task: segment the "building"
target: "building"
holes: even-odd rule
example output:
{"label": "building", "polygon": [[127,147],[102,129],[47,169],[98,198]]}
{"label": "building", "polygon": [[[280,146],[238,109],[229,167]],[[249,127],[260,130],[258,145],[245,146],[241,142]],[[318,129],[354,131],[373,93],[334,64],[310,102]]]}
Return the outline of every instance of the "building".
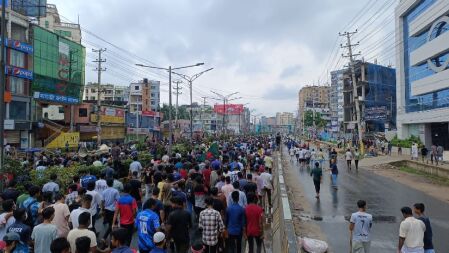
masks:
{"label": "building", "polygon": [[396,18],[396,40],[400,43],[396,43],[397,89],[397,134],[400,139],[404,139],[412,135],[418,136],[427,147],[433,144],[442,145],[445,150],[449,150],[449,74],[448,63],[449,38],[447,33],[449,25],[449,6],[446,1],[428,0],[404,0],[399,2],[395,12]]}
{"label": "building", "polygon": [[204,132],[205,133],[212,134],[216,133],[222,129],[223,125],[223,116],[216,113],[211,106],[206,105],[201,107],[201,111],[199,112],[194,114],[193,123],[193,127],[194,131]]}
{"label": "building", "polygon": [[346,69],[341,70],[333,71],[331,73],[331,89],[329,99],[329,106],[331,115],[331,124],[330,131],[333,135],[333,137],[338,137],[340,132],[343,128],[344,117],[343,98],[343,80],[348,77],[351,73]]}
{"label": "building", "polygon": [[304,127],[302,123],[302,119],[307,108],[329,108],[330,97],[331,91],[331,87],[327,86],[305,86],[299,91],[298,96],[298,113],[299,121],[300,125],[298,126],[301,131]]}
{"label": "building", "polygon": [[129,112],[133,113],[137,111],[159,111],[160,97],[160,82],[146,79],[144,79],[135,83],[131,83],[129,87]]}
{"label": "building", "polygon": [[[129,99],[129,87],[110,84],[101,85],[100,101],[111,102],[123,102],[123,105],[127,103]],[[96,101],[98,97],[98,84],[94,83],[89,82],[89,83],[85,85],[84,89],[83,98],[84,101]]]}
{"label": "building", "polygon": [[31,85],[33,78],[32,56],[34,51],[29,35],[29,18],[12,10],[9,6],[6,10],[6,16],[7,40],[5,41],[6,49],[6,64],[5,68],[6,80],[5,94],[4,99],[5,103],[4,138],[4,143],[19,148],[26,148],[32,146],[32,100]]}
{"label": "building", "polygon": [[61,36],[78,43],[81,44],[81,28],[79,24],[70,23],[66,22],[61,22],[61,19],[57,9],[56,5],[52,4],[47,4],[46,15],[39,19],[39,25]]}
{"label": "building", "polygon": [[294,114],[289,112],[277,112],[276,115],[275,129],[272,130],[285,133],[290,133],[293,131],[294,123]]}
{"label": "building", "polygon": [[[375,64],[360,61],[356,61],[355,65],[358,96],[360,103],[360,109],[362,120],[362,128],[366,135],[370,133],[383,132],[386,130],[395,128],[396,116],[396,90],[395,69]],[[357,128],[356,109],[354,100],[352,78],[350,74],[344,76],[343,87],[344,128],[346,133],[355,133]]]}

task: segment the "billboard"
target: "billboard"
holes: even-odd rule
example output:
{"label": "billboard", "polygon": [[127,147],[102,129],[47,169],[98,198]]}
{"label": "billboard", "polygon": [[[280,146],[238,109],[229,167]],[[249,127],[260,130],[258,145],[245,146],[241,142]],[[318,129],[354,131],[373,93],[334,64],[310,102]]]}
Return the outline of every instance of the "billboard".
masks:
{"label": "billboard", "polygon": [[[107,123],[124,124],[125,122],[125,113],[124,109],[104,106],[101,107],[100,115],[100,119],[102,123]],[[95,114],[91,114],[91,122],[97,122],[97,115]]]}
{"label": "billboard", "polygon": [[[81,99],[85,78],[85,49],[82,45],[67,39],[38,26],[33,26],[33,35],[34,55],[33,62],[34,68],[32,90],[34,93],[51,94],[60,98],[57,102],[64,104],[68,101],[78,103],[83,99]],[[48,100],[49,96],[40,97],[35,94],[34,96],[42,100]]]}
{"label": "billboard", "polygon": [[11,9],[25,16],[34,17],[44,17],[46,16],[46,12],[47,0],[11,0]]}
{"label": "billboard", "polygon": [[214,112],[218,114],[234,115],[238,115],[243,113],[244,112],[244,108],[243,104],[225,104],[227,105],[219,104],[215,104],[214,107]]}
{"label": "billboard", "polygon": [[366,107],[364,111],[364,119],[367,120],[386,120],[387,118],[387,106],[376,106],[372,107]]}

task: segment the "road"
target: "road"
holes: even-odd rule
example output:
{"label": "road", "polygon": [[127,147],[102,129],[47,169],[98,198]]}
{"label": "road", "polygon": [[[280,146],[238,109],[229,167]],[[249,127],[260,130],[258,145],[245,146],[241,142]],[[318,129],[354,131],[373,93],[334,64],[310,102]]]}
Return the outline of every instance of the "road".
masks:
{"label": "road", "polygon": [[[367,201],[368,212],[373,215],[374,222],[372,230],[372,240],[371,253],[378,253],[393,252],[397,248],[399,224],[402,220],[401,207],[406,206],[412,207],[413,203],[421,202],[426,205],[426,213],[431,219],[434,237],[434,244],[436,252],[446,252],[449,248],[449,240],[446,240],[446,236],[449,232],[449,205],[421,192],[387,178],[376,175],[361,168],[357,174],[353,168],[352,172],[347,172],[345,161],[339,159],[338,164],[339,171],[338,184],[338,190],[334,190],[330,185],[330,177],[327,170],[324,174],[320,200],[315,199],[315,192],[312,179],[306,169],[300,170],[296,162],[290,162],[290,168],[299,170],[298,182],[303,188],[305,197],[310,204],[312,213],[306,215],[316,222],[326,236],[333,253],[349,252],[349,239],[348,220],[352,212],[357,211],[356,203],[360,198]],[[284,158],[289,160],[288,154],[284,148]],[[324,168],[328,168],[327,162]]]}

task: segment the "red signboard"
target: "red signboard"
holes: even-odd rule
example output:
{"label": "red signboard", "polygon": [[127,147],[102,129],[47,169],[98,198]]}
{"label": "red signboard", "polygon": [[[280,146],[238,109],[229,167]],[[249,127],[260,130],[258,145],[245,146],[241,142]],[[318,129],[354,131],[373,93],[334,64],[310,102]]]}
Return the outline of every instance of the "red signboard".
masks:
{"label": "red signboard", "polygon": [[155,111],[142,111],[142,115],[145,116],[156,117],[160,117],[160,113]]}
{"label": "red signboard", "polygon": [[218,113],[218,114],[237,115],[242,114],[244,110],[244,108],[243,104],[225,104],[227,105],[219,104],[215,104],[214,107],[214,112]]}

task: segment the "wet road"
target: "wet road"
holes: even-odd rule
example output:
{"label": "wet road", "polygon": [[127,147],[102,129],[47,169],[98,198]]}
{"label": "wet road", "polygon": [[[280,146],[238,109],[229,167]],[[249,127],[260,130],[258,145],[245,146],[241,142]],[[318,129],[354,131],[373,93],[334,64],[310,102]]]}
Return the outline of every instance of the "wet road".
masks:
{"label": "wet road", "polygon": [[[349,239],[348,220],[351,214],[357,211],[356,203],[360,198],[367,201],[368,213],[373,215],[374,222],[372,230],[372,236],[371,253],[377,253],[394,252],[397,247],[399,225],[402,219],[400,208],[404,206],[411,206],[419,201],[426,205],[426,215],[430,217],[434,236],[433,242],[436,252],[449,252],[449,241],[446,237],[449,233],[449,205],[430,196],[387,178],[376,175],[360,168],[358,174],[353,167],[352,172],[347,172],[345,161],[339,159],[338,164],[339,171],[338,184],[338,190],[334,190],[331,186],[329,171],[323,171],[323,183],[321,187],[320,201],[315,198],[315,192],[312,179],[306,169],[300,169],[296,162],[290,162],[290,169],[299,170],[298,182],[303,186],[305,196],[312,208],[312,213],[310,214],[326,236],[333,253],[349,252]],[[290,159],[284,148],[284,159]],[[324,168],[329,168],[327,161]]]}

